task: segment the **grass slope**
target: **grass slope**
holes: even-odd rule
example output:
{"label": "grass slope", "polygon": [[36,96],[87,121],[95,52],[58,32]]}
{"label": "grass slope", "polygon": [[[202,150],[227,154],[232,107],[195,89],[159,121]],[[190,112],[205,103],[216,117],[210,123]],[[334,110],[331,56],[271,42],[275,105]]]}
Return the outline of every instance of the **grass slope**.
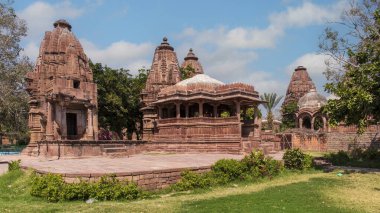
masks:
{"label": "grass slope", "polygon": [[380,206],[380,174],[351,174],[337,177],[335,173],[323,173],[285,174],[270,181],[264,180],[258,183],[243,183],[233,184],[223,187],[218,187],[208,190],[193,191],[185,193],[161,194],[156,198],[126,202],[97,202],[89,205],[83,202],[71,202],[49,203],[42,199],[36,198],[29,195],[30,186],[29,175],[19,171],[14,171],[0,176],[0,212],[120,212],[182,212],[186,211],[197,212],[276,212],[379,212]]}

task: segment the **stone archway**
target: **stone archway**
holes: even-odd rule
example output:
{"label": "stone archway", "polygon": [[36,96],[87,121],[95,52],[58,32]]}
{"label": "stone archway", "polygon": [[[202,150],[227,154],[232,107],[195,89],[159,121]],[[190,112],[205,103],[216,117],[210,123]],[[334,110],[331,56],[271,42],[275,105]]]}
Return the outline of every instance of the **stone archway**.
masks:
{"label": "stone archway", "polygon": [[311,122],[311,118],[308,116],[306,116],[302,118],[302,128],[311,129],[312,124]]}
{"label": "stone archway", "polygon": [[313,118],[313,129],[316,130],[324,129],[325,124],[324,123],[324,119],[319,115]]}

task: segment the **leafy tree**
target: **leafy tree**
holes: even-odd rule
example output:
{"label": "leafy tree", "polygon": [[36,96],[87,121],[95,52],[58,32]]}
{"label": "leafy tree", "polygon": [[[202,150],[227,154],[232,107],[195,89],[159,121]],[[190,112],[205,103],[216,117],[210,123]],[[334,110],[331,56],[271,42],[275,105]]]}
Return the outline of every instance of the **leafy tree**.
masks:
{"label": "leafy tree", "polygon": [[24,89],[24,77],[27,71],[32,70],[32,66],[28,59],[20,57],[20,53],[22,49],[19,43],[26,34],[27,28],[24,20],[18,18],[13,8],[11,7],[12,3],[11,1],[1,1],[0,4],[0,80],[0,132],[5,132],[12,133],[18,137],[18,139],[27,139],[28,135],[27,121],[28,119],[28,96]]}
{"label": "leafy tree", "polygon": [[110,128],[110,130],[114,131],[121,137],[123,129],[127,128],[129,137],[135,131],[139,136],[141,132],[140,126],[135,124],[142,124],[142,114],[139,110],[140,102],[140,94],[142,89],[144,88],[148,72],[144,69],[139,70],[139,72],[136,76],[132,76],[128,70],[122,69],[112,69],[99,63],[93,64],[91,61],[90,65],[93,72],[95,81],[98,87],[98,113],[100,126],[106,129]]}
{"label": "leafy tree", "polygon": [[279,96],[279,98],[276,93],[263,93],[265,94],[260,96],[261,100],[265,101],[267,102],[263,104],[264,108],[267,110],[267,114],[268,128],[271,129],[273,128],[273,114],[272,110],[276,107],[281,100],[283,96]]}
{"label": "leafy tree", "polygon": [[329,100],[323,111],[328,114],[330,124],[336,125],[342,122],[348,125],[352,124],[357,125],[359,133],[363,132],[369,120],[380,121],[380,12],[380,0],[362,0],[360,1],[353,1],[350,6],[343,14],[342,21],[331,27],[326,28],[324,33],[321,38],[320,47],[323,53],[332,57],[334,63],[328,63],[328,68],[325,73],[328,82],[325,86],[325,90],[330,93],[336,95],[339,99]]}
{"label": "leafy tree", "polygon": [[189,65],[188,65],[184,68],[181,67],[180,70],[181,79],[184,80],[190,78],[190,76],[191,76],[195,73],[195,69]]}
{"label": "leafy tree", "polygon": [[297,127],[296,126],[296,117],[295,113],[297,112],[298,108],[297,103],[296,101],[292,101],[282,107],[281,111],[282,113],[282,120],[281,129],[283,130],[293,128]]}

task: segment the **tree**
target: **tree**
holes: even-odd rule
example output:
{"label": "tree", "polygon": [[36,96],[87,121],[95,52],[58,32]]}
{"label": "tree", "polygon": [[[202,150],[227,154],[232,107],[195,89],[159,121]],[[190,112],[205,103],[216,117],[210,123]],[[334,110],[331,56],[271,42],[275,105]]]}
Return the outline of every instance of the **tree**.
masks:
{"label": "tree", "polygon": [[0,80],[0,132],[12,133],[20,139],[27,140],[28,134],[27,122],[28,118],[28,96],[24,89],[24,79],[26,72],[32,70],[32,66],[27,57],[20,57],[20,53],[22,49],[19,43],[26,34],[27,28],[24,20],[19,19],[11,6],[12,2],[10,1],[2,1],[0,4]]}
{"label": "tree", "polygon": [[184,68],[180,67],[180,70],[181,80],[183,80],[187,79],[195,73],[195,69],[189,65],[188,65]]}
{"label": "tree", "polygon": [[298,109],[297,102],[295,101],[291,101],[282,107],[281,111],[282,113],[282,119],[281,130],[289,129],[291,128],[295,128],[296,126],[296,113]]}
{"label": "tree", "polygon": [[279,96],[278,98],[276,93],[263,93],[265,94],[260,96],[261,100],[265,101],[267,102],[263,104],[264,108],[267,110],[267,114],[268,128],[271,129],[273,128],[273,114],[272,110],[276,107],[283,97],[284,96]]}
{"label": "tree", "polygon": [[345,10],[342,16],[342,21],[334,24],[335,30],[331,27],[327,27],[321,38],[320,47],[323,53],[332,57],[334,63],[328,63],[328,68],[325,73],[328,81],[325,85],[325,90],[330,93],[336,95],[339,99],[329,100],[323,111],[329,116],[329,121],[331,125],[336,125],[343,121],[347,125],[355,124],[358,128],[358,133],[362,133],[371,120],[377,123],[380,119],[380,16],[380,0],[363,0],[361,1],[352,1],[349,8]]}
{"label": "tree", "polygon": [[132,76],[128,70],[122,69],[113,69],[98,63],[94,64],[90,61],[90,66],[94,74],[94,79],[98,87],[98,113],[100,126],[106,129],[110,128],[110,130],[114,131],[121,137],[123,129],[127,128],[129,137],[131,136],[132,132],[137,132],[138,138],[141,133],[141,130],[138,124],[142,124],[142,114],[139,110],[140,104],[140,94],[145,85],[147,77],[148,71],[144,69],[141,69],[136,76]]}

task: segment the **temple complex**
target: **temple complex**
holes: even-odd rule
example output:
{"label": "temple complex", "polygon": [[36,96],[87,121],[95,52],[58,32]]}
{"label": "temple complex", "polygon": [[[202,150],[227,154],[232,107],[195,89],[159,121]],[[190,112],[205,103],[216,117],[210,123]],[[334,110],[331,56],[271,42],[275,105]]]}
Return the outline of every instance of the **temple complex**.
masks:
{"label": "temple complex", "polygon": [[316,89],[314,82],[313,82],[308,73],[306,68],[302,66],[298,66],[293,73],[289,84],[287,90],[284,101],[282,106],[284,106],[291,102],[298,102],[298,100],[312,89]]}
{"label": "temple complex", "polygon": [[59,20],[54,23],[54,29],[45,33],[45,36],[41,44],[37,61],[33,72],[29,72],[26,77],[27,83],[26,89],[30,96],[29,107],[29,126],[31,135],[30,146],[38,141],[47,140],[51,141],[58,140],[96,140],[98,133],[97,106],[97,87],[93,80],[93,74],[89,66],[89,61],[83,50],[82,46],[71,30],[71,25],[64,20]]}

